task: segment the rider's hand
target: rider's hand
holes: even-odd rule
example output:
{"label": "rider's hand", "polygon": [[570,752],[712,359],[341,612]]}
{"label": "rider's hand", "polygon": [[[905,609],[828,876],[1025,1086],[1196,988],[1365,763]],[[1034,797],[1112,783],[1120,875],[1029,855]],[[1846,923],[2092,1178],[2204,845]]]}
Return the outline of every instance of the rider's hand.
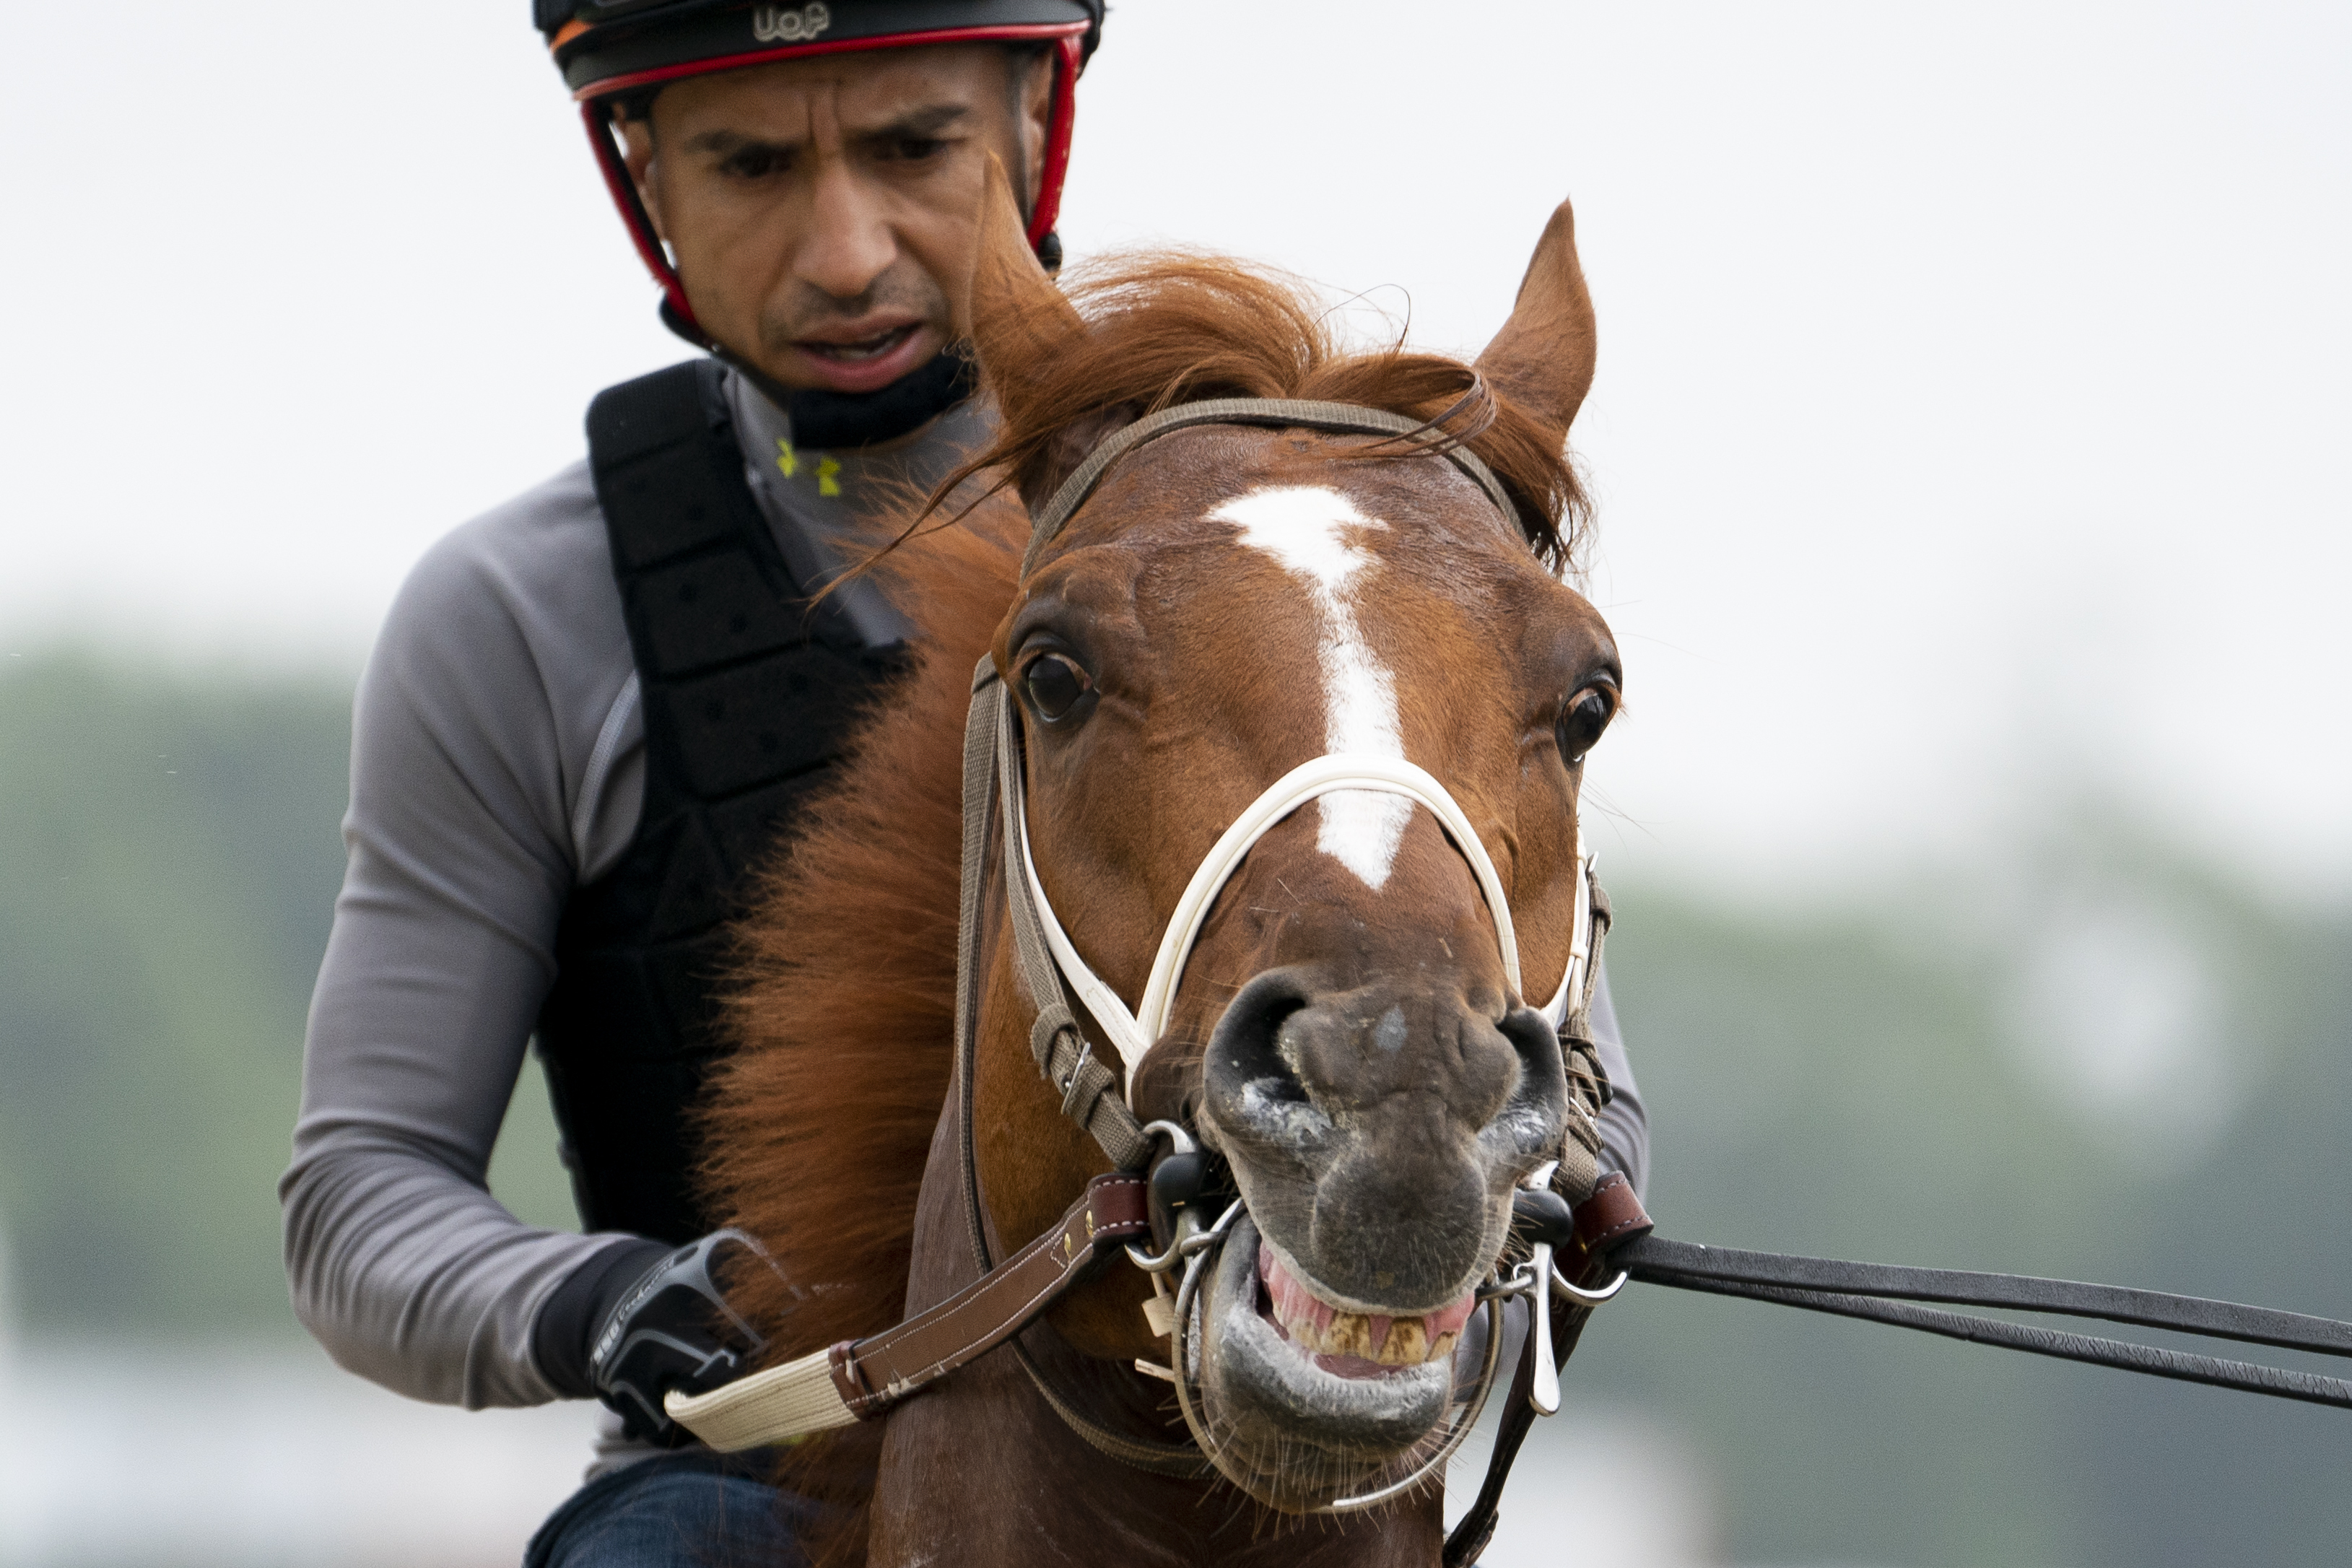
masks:
{"label": "rider's hand", "polygon": [[533,1333],[542,1369],[565,1392],[596,1397],[622,1416],[626,1436],[674,1447],[693,1442],[692,1435],[669,1419],[662,1402],[669,1392],[705,1393],[740,1376],[765,1341],[727,1304],[718,1280],[750,1257],[773,1269],[764,1250],[741,1230],[722,1229],[682,1248],[669,1249],[653,1242],[611,1249],[558,1289]]}

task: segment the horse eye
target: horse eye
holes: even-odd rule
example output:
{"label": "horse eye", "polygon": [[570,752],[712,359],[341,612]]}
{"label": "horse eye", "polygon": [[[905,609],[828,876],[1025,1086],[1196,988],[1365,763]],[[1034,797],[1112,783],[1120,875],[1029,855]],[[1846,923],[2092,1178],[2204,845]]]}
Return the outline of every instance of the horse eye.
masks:
{"label": "horse eye", "polygon": [[1022,675],[1023,684],[1029,704],[1042,721],[1054,723],[1068,716],[1091,688],[1090,679],[1076,663],[1060,654],[1045,653],[1030,662]]}
{"label": "horse eye", "polygon": [[1581,689],[1564,705],[1556,730],[1558,745],[1564,763],[1574,766],[1600,738],[1616,711],[1618,700],[1614,689],[1601,684]]}

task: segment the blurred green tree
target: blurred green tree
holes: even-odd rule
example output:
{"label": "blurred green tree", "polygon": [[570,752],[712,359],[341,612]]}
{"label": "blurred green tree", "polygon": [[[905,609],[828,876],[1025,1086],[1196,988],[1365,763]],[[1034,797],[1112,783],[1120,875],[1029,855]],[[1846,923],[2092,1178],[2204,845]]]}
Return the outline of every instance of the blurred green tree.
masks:
{"label": "blurred green tree", "polygon": [[[348,693],[316,681],[171,680],[128,671],[89,655],[10,660],[0,689],[0,1209],[16,1258],[16,1310],[32,1331],[294,1331],[280,1268],[275,1179],[285,1163],[299,1094],[303,1022],[342,868],[338,826],[347,789]],[[541,1223],[572,1224],[537,1074],[527,1073],[496,1173],[501,1191]]]}

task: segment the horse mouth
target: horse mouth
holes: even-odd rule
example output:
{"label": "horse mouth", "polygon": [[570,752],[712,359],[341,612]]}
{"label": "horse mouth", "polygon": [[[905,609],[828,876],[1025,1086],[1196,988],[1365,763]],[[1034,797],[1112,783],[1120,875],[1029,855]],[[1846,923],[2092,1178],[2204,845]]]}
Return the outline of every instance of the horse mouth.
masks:
{"label": "horse mouth", "polygon": [[1453,1351],[1474,1303],[1470,1298],[1419,1317],[1353,1312],[1322,1299],[1278,1260],[1244,1215],[1228,1237],[1207,1284],[1196,1330],[1199,1407],[1220,1469],[1264,1503],[1291,1510],[1317,1507],[1365,1484],[1419,1449],[1443,1422],[1456,1395]]}
{"label": "horse mouth", "polygon": [[1298,1278],[1261,1237],[1256,1250],[1258,1312],[1281,1337],[1325,1373],[1346,1379],[1377,1378],[1433,1363],[1450,1362],[1475,1303],[1475,1293],[1467,1290],[1454,1303],[1433,1312],[1405,1316],[1354,1311],[1328,1300]]}

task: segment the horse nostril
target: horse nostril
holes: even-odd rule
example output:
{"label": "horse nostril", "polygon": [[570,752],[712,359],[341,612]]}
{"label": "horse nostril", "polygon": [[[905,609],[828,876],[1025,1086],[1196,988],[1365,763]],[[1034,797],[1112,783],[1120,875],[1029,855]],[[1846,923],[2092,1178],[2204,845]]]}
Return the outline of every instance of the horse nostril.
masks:
{"label": "horse nostril", "polygon": [[1564,1080],[1564,1061],[1559,1037],[1548,1017],[1532,1007],[1521,1006],[1509,1011],[1496,1026],[1519,1056],[1525,1080],[1540,1081],[1556,1078]]}
{"label": "horse nostril", "polygon": [[1563,1053],[1558,1035],[1549,1019],[1535,1009],[1524,1006],[1510,1011],[1496,1026],[1518,1055],[1521,1069],[1517,1088],[1488,1130],[1487,1138],[1502,1133],[1506,1142],[1538,1150],[1555,1148],[1567,1112],[1568,1096]]}
{"label": "horse nostril", "polygon": [[1298,981],[1281,970],[1258,975],[1236,995],[1213,1032],[1205,1064],[1206,1088],[1216,1107],[1217,1119],[1236,1132],[1293,1143],[1310,1138],[1328,1125],[1279,1047],[1284,1025],[1309,1003]]}

